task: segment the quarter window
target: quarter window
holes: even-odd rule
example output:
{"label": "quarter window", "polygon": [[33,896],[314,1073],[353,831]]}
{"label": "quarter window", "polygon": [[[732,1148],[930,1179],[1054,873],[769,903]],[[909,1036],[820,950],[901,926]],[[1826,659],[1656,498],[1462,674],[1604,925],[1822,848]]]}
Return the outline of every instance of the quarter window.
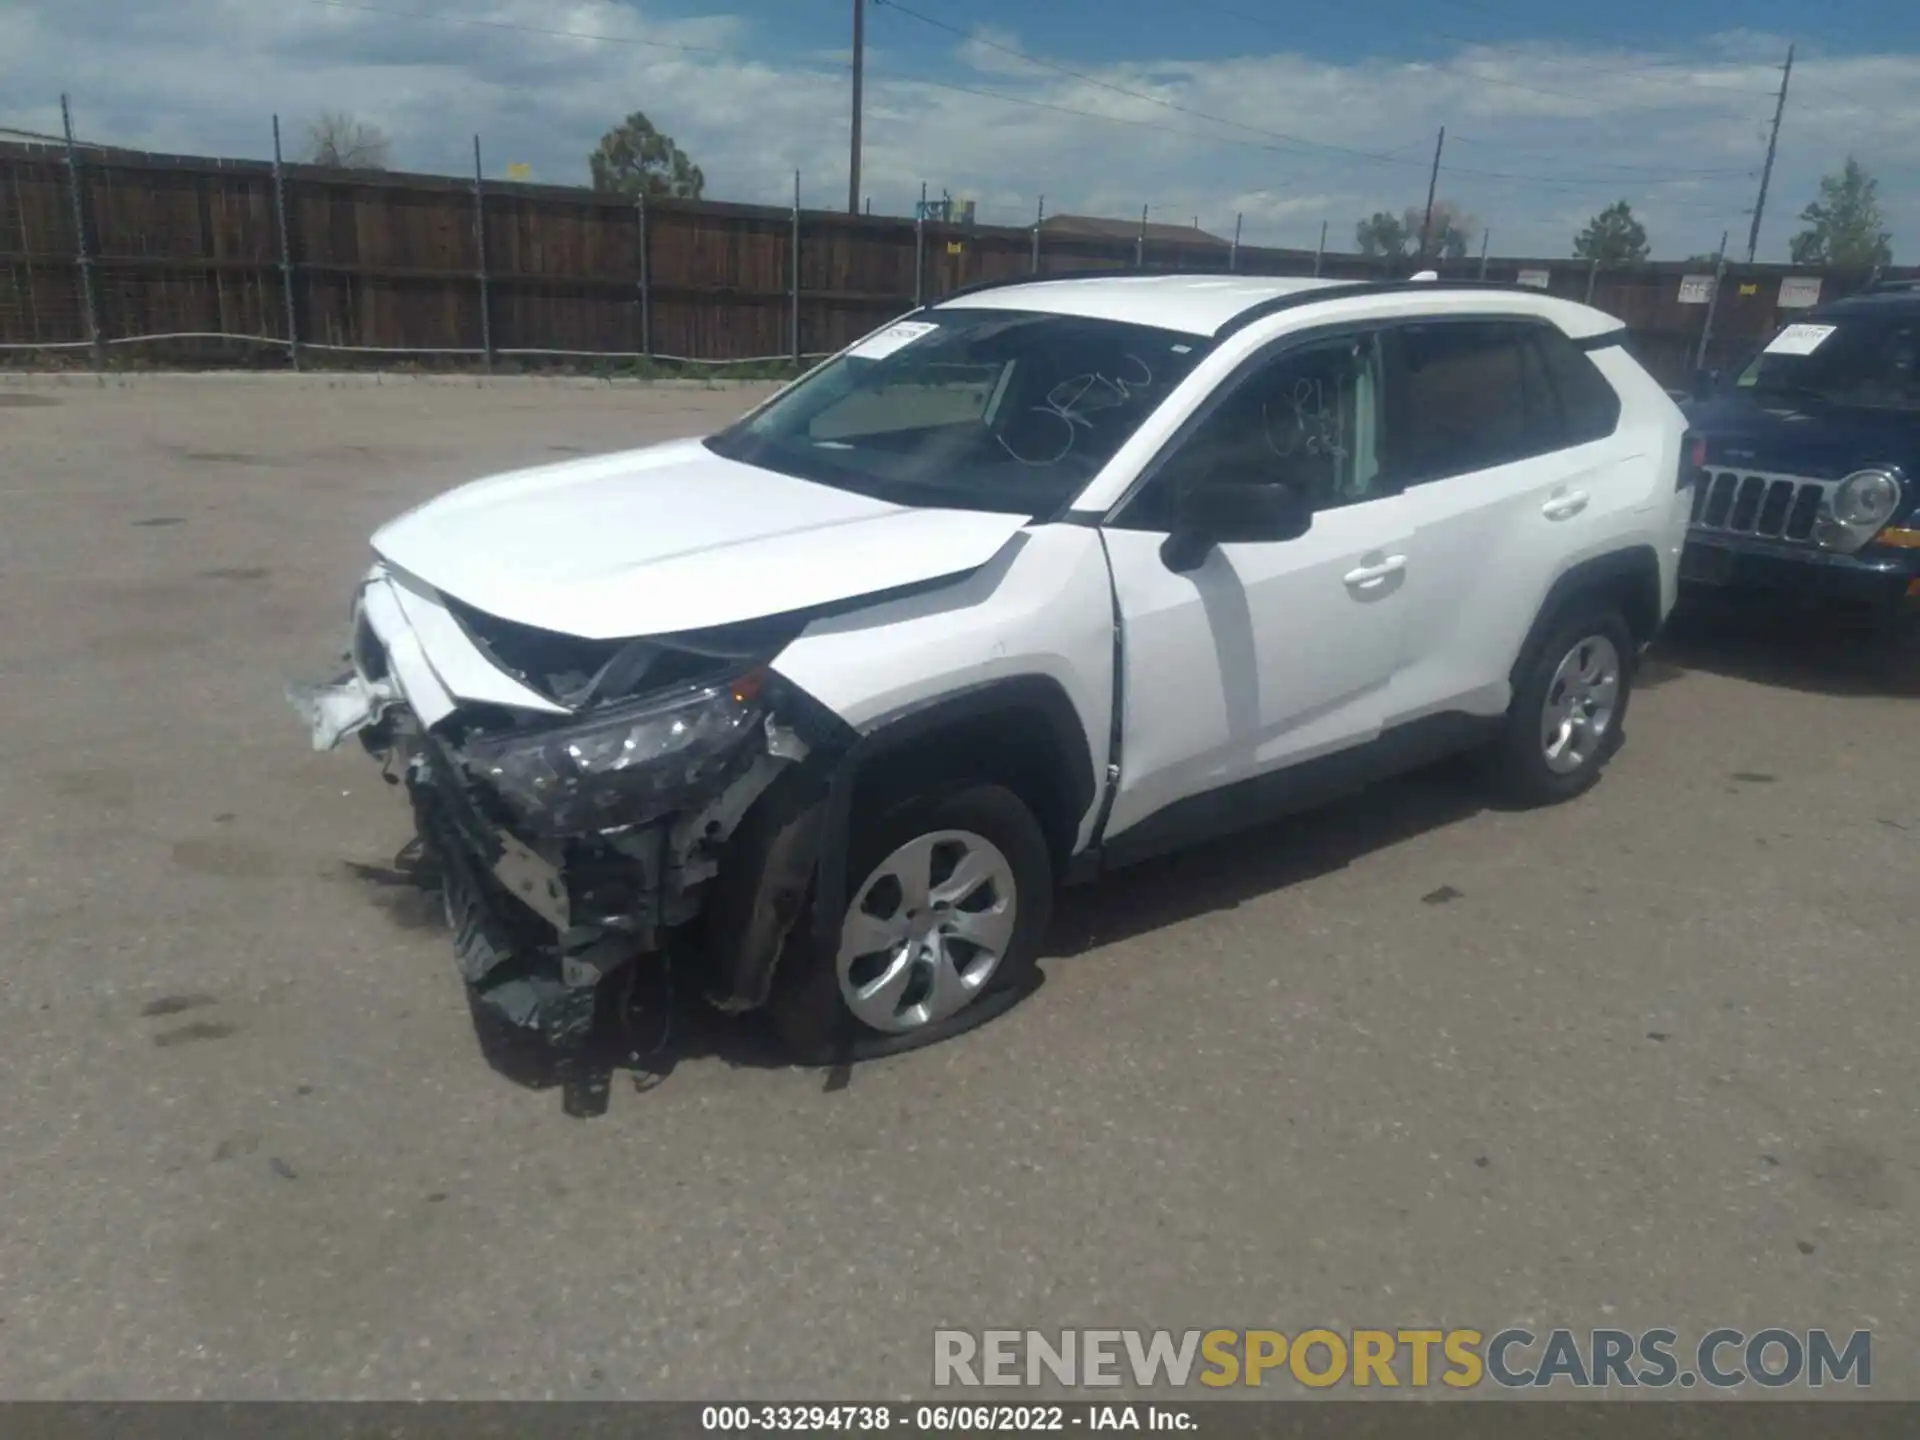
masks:
{"label": "quarter window", "polygon": [[1533,327],[1531,341],[1541,355],[1559,401],[1564,428],[1561,446],[1584,444],[1611,435],[1618,425],[1621,409],[1619,395],[1591,359],[1562,332],[1548,325]]}

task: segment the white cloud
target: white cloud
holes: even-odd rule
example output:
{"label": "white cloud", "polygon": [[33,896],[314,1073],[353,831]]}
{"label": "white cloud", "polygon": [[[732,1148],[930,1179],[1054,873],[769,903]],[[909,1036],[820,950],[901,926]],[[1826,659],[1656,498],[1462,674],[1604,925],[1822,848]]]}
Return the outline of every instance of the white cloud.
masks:
{"label": "white cloud", "polygon": [[[977,201],[982,220],[1027,224],[1042,193],[1049,209],[1190,221],[1226,235],[1241,214],[1246,242],[1313,246],[1325,219],[1331,247],[1349,246],[1357,217],[1422,200],[1434,131],[1449,129],[1440,192],[1491,227],[1495,254],[1565,255],[1583,218],[1614,199],[1628,198],[1667,257],[1712,248],[1724,228],[1742,253],[1784,40],[1742,32],[1716,36],[1686,53],[1579,48],[1536,40],[1463,47],[1421,63],[1375,60],[1339,65],[1286,53],[1199,62],[1157,55],[1107,67],[1047,56],[1093,77],[1081,80],[1013,58],[1019,37],[994,30],[968,42],[931,32],[908,46],[870,25],[863,179],[877,211],[906,212],[923,181]],[[292,136],[321,108],[348,109],[391,134],[397,166],[462,173],[470,163],[471,134],[480,133],[491,170],[523,161],[543,180],[577,183],[599,134],[639,107],[694,155],[717,197],[785,203],[798,167],[809,204],[836,205],[846,189],[847,78],[835,28],[823,19],[820,48],[792,58],[771,52],[749,22],[728,14],[668,21],[614,0],[481,0],[456,13],[478,25],[408,19],[436,1],[182,0],[148,8],[110,0],[19,0],[0,17],[0,124],[57,130],[59,90],[70,90],[82,135],[115,143],[207,154],[265,155],[274,110]],[[1920,257],[1920,54],[1841,57],[1802,52],[1797,61],[1762,243],[1762,258],[1783,258],[1796,213],[1850,151],[1878,176],[1898,255]],[[927,79],[1014,98],[962,93]],[[596,41],[533,32],[590,32]]]}

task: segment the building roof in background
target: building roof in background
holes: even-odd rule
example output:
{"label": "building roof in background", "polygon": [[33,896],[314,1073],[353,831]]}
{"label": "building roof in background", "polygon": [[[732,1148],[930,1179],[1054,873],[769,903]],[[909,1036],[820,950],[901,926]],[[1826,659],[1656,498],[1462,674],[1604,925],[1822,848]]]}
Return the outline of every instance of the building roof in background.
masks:
{"label": "building roof in background", "polygon": [[[1041,226],[1043,233],[1113,240],[1135,240],[1142,234],[1141,222],[1133,220],[1061,214],[1046,217]],[[1230,241],[1190,225],[1172,225],[1149,221],[1145,226],[1145,237],[1150,243],[1195,245],[1228,248]]]}

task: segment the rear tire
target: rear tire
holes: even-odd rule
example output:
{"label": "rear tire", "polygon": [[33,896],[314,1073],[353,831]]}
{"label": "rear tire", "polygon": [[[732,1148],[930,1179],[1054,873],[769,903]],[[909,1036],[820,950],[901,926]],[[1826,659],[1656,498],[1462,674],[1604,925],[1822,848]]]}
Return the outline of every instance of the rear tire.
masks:
{"label": "rear tire", "polygon": [[1619,610],[1601,603],[1579,604],[1556,621],[1519,670],[1503,733],[1487,755],[1491,780],[1510,801],[1528,807],[1566,802],[1591,788],[1621,744],[1639,648]]}
{"label": "rear tire", "polygon": [[829,1065],[881,1058],[955,1037],[1002,1013],[1033,986],[1038,952],[1051,916],[1054,880],[1050,851],[1039,822],[1019,796],[999,785],[966,783],[904,798],[855,821],[847,850],[847,898],[831,951],[816,948],[807,927],[799,927],[778,967],[768,1012],[788,1052],[800,1064]]}

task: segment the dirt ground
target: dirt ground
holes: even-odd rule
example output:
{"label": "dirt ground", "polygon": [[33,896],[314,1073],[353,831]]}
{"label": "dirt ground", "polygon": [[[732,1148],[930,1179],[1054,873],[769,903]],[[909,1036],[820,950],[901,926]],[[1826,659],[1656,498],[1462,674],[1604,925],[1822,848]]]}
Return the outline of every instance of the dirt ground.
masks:
{"label": "dirt ground", "polygon": [[745,1024],[683,1023],[653,1077],[620,1076],[607,1114],[587,1122],[482,1059],[433,906],[384,870],[409,832],[403,804],[359,754],[313,755],[281,687],[333,669],[370,531],[406,506],[480,473],[713,428],[756,392],[545,381],[146,377],[100,383],[0,376],[0,1026],[0,1396],[19,1397],[883,1397],[925,1392],[935,1327],[1565,1326],[1873,1329],[1876,1394],[1916,1394],[1916,915],[1920,907],[1920,670],[1826,633],[1688,621],[1647,669],[1621,757],[1592,796],[1546,813],[1501,813],[1449,770],[1071,896],[1034,996],[964,1041],[836,1076],[781,1066]]}

